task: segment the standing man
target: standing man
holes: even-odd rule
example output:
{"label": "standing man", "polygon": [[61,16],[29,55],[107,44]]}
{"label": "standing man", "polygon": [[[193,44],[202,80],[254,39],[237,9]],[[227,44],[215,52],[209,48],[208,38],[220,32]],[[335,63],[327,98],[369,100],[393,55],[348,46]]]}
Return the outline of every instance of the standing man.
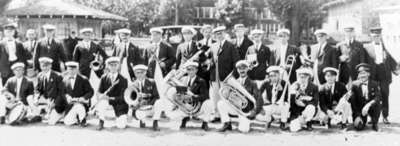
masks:
{"label": "standing man", "polygon": [[253,80],[264,80],[265,78],[267,68],[269,65],[270,55],[271,57],[270,49],[262,43],[262,39],[264,34],[264,30],[255,29],[257,30],[252,30],[250,34],[251,35],[254,42],[254,44],[247,49],[246,56],[245,55],[246,60],[250,62],[250,65],[249,78]]}
{"label": "standing man", "polygon": [[[292,83],[296,81],[296,71],[302,64],[300,60],[300,57],[301,53],[300,49],[293,45],[289,44],[290,35],[290,31],[287,29],[281,29],[277,31],[278,38],[279,39],[273,43],[269,48],[271,48],[271,52],[272,54],[270,58],[270,65],[274,65],[284,67],[285,71],[287,72],[282,75],[287,74],[291,74],[288,78],[291,84]],[[294,56],[294,62],[291,73],[290,71],[289,73],[290,67],[291,66],[286,66],[286,61],[287,63],[288,56]]]}
{"label": "standing man", "polygon": [[4,30],[4,37],[2,41],[0,43],[0,73],[2,80],[2,86],[6,82],[8,78],[12,76],[11,65],[12,65],[17,62],[22,62],[26,64],[28,54],[23,47],[23,45],[18,41],[15,38],[16,31],[17,25],[16,23],[7,23],[7,24],[3,26]]}
{"label": "standing man", "polygon": [[65,48],[65,53],[67,60],[72,60],[73,56],[73,53],[76,46],[81,39],[77,37],[77,35],[75,31],[71,31],[69,35],[68,34],[68,38],[64,39],[63,41]]}
{"label": "standing man", "polygon": [[343,83],[348,83],[349,81],[356,80],[357,78],[357,72],[355,68],[357,64],[369,62],[368,61],[368,55],[366,51],[363,46],[363,44],[355,39],[355,36],[354,27],[349,26],[351,27],[345,27],[344,30],[345,34],[344,32],[345,39],[341,42],[337,44],[339,59],[340,62],[339,67],[340,65],[339,72],[339,81]]}
{"label": "standing man", "polygon": [[[33,101],[43,101],[42,103],[46,104],[48,108],[46,108],[47,112],[46,116],[49,125],[55,125],[63,116],[67,103],[65,96],[65,87],[63,82],[63,78],[59,73],[52,70],[53,59],[47,57],[42,57],[38,59],[40,66],[41,71],[38,75],[38,85],[36,89],[36,93],[38,98]],[[40,115],[40,110],[37,110],[37,115]],[[40,103],[36,103],[37,106]],[[42,119],[40,118],[39,122]]]}
{"label": "standing man", "polygon": [[152,43],[150,48],[148,49],[150,57],[149,61],[149,65],[148,76],[153,79],[156,64],[154,64],[158,62],[161,68],[163,76],[164,76],[171,71],[172,67],[176,60],[176,52],[170,44],[162,40],[162,36],[163,30],[159,28],[153,28],[151,29],[150,30]]}
{"label": "standing man", "polygon": [[338,59],[337,50],[330,45],[327,41],[328,37],[327,32],[324,30],[320,29],[315,31],[314,35],[316,36],[318,43],[314,45],[311,46],[311,53],[310,58],[312,62],[312,65],[315,77],[314,78],[314,83],[318,84],[319,85],[325,83],[326,81],[322,72],[325,67],[329,67],[338,68]]}
{"label": "standing man", "polygon": [[367,119],[369,115],[371,120],[373,130],[378,131],[378,123],[381,111],[380,107],[381,93],[380,87],[379,83],[372,80],[370,76],[370,65],[363,63],[358,65],[357,64],[356,68],[358,72],[358,80],[354,82],[351,89],[352,95],[349,100],[351,104],[353,115],[352,113],[354,127],[358,130],[364,129],[367,123]]}
{"label": "standing man", "polygon": [[[75,48],[71,59],[79,63],[79,72],[87,78],[90,78],[90,74],[92,69],[97,73],[98,73],[98,76],[101,76],[102,72],[101,66],[99,65],[103,65],[104,61],[106,60],[107,56],[102,48],[91,40],[93,35],[93,29],[91,28],[84,28],[80,30],[80,34],[81,34],[83,40],[78,43]],[[97,66],[93,66],[93,61],[97,61],[99,62],[98,69],[94,68]]]}
{"label": "standing man", "polygon": [[[225,79],[229,74],[233,72],[233,73],[237,74],[237,72],[235,72],[235,65],[236,63],[239,59],[239,55],[237,50],[233,44],[228,41],[225,40],[225,34],[226,28],[225,26],[216,27],[213,31],[214,36],[217,42],[213,44],[209,53],[209,58],[211,58],[211,71],[210,78],[211,84],[210,97],[214,104],[214,108],[217,114],[217,104],[220,99],[219,91],[220,87],[220,83],[225,80]],[[218,115],[215,116],[218,117]]]}
{"label": "standing man", "polygon": [[45,37],[40,40],[38,45],[37,46],[34,51],[34,59],[33,57],[35,68],[36,70],[40,70],[39,65],[39,58],[44,57],[48,57],[52,59],[53,60],[52,65],[52,70],[59,72],[61,72],[65,70],[64,66],[64,62],[67,60],[63,47],[61,43],[55,40],[55,31],[56,27],[53,25],[47,24],[43,25],[43,26]]}
{"label": "standing man", "polygon": [[184,42],[178,45],[177,49],[176,60],[176,68],[178,69],[182,67],[185,63],[187,61],[190,59],[192,60],[190,61],[198,61],[199,59],[199,55],[201,54],[197,54],[199,50],[200,51],[203,51],[199,49],[195,41],[192,40],[194,35],[196,35],[197,31],[194,29],[190,27],[183,27],[181,33],[182,31]]}
{"label": "standing man", "polygon": [[94,93],[93,89],[90,84],[87,78],[79,74],[79,62],[70,61],[66,62],[67,74],[64,78],[63,82],[65,87],[66,99],[68,104],[66,108],[64,122],[65,125],[69,125],[78,124],[83,127],[86,126],[86,117],[90,102],[89,102],[92,97]]}
{"label": "standing man", "polygon": [[392,73],[398,76],[399,72],[397,68],[398,64],[387,50],[383,42],[381,34],[382,29],[378,27],[376,28],[370,28],[370,35],[372,39],[372,42],[364,46],[369,56],[369,62],[371,66],[371,76],[370,74],[371,79],[378,81],[380,87],[382,92],[382,108],[383,122],[386,124],[390,124],[388,119],[389,113],[389,96],[390,92],[389,88],[392,81]]}
{"label": "standing man", "polygon": [[[4,124],[5,123],[6,109],[12,110],[11,109],[15,107],[17,106],[15,105],[21,104],[26,107],[29,107],[27,99],[33,97],[34,91],[34,87],[32,82],[28,80],[24,77],[25,64],[21,62],[17,62],[11,66],[12,71],[13,69],[14,76],[8,79],[5,85],[5,89],[2,89],[1,94],[6,95],[5,93],[9,93],[16,98],[13,98],[7,99],[6,96],[1,96],[0,103],[0,124]],[[11,125],[18,123],[22,121],[12,121]]]}
{"label": "standing man", "polygon": [[239,55],[239,59],[243,60],[244,59],[245,59],[246,54],[249,47],[253,45],[253,43],[245,34],[247,30],[247,28],[242,24],[235,24],[234,27],[234,32],[236,37],[235,41],[235,45],[238,50]]}
{"label": "standing man", "polygon": [[34,29],[28,29],[26,33],[27,42],[26,40],[23,44],[23,45],[25,49],[29,54],[28,59],[32,59],[33,57],[33,55],[35,48],[37,44],[37,37],[36,33]]}
{"label": "standing man", "polygon": [[210,48],[212,44],[216,42],[212,37],[212,27],[213,26],[205,24],[207,25],[203,25],[201,29],[201,32],[204,37],[202,40],[198,41],[200,48],[198,49],[205,51],[205,53],[201,55],[205,57],[206,58],[202,59],[204,57],[200,57],[199,62],[200,63],[199,67],[198,76],[202,78],[209,84],[207,84],[209,87],[210,75],[210,68],[209,62],[206,57],[207,51],[209,51]]}
{"label": "standing man", "polygon": [[[102,76],[97,94],[97,103],[94,107],[98,114],[99,124],[97,130],[100,130],[104,129],[104,122],[107,117],[116,117],[116,126],[121,129],[126,128],[127,122],[127,115],[129,107],[124,97],[124,92],[127,87],[127,80],[119,73],[120,67],[120,57],[111,57],[106,60],[106,66],[109,71],[109,73]],[[113,109],[113,113],[110,115],[109,109]]]}

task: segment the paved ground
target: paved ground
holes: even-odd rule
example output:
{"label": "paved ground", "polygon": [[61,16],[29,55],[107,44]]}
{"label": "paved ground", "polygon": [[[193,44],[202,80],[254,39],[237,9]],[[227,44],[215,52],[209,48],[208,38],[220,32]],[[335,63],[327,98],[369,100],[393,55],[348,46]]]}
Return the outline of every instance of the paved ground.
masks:
{"label": "paved ground", "polygon": [[[258,127],[248,134],[236,132],[220,133],[215,130],[221,125],[215,124],[210,125],[213,131],[205,132],[197,128],[191,128],[181,131],[177,129],[178,125],[173,123],[163,122],[160,123],[161,131],[155,133],[149,129],[139,129],[136,120],[130,123],[130,128],[123,130],[112,128],[108,128],[103,131],[96,131],[94,126],[90,126],[84,129],[77,127],[66,127],[61,125],[51,126],[47,126],[43,124],[39,124],[15,127],[4,125],[0,126],[0,146],[11,146],[15,145],[34,146],[48,146],[53,145],[68,146],[72,145],[79,146],[89,146],[118,145],[122,146],[129,145],[151,146],[151,145],[174,146],[192,146],[203,145],[212,146],[216,145],[221,146],[230,145],[228,146],[279,145],[281,146],[286,145],[297,146],[308,145],[338,145],[336,146],[358,145],[391,146],[400,145],[400,100],[399,96],[400,78],[396,77],[391,88],[391,117],[392,125],[380,125],[380,131],[376,132],[368,130],[362,132],[334,130],[328,130],[318,126],[313,132],[300,132],[296,133],[282,132],[276,128],[272,128],[265,131],[262,127]],[[189,126],[195,127],[199,127],[201,123],[189,123]],[[90,124],[95,124],[97,121],[89,121]],[[172,129],[166,127],[174,127]]]}

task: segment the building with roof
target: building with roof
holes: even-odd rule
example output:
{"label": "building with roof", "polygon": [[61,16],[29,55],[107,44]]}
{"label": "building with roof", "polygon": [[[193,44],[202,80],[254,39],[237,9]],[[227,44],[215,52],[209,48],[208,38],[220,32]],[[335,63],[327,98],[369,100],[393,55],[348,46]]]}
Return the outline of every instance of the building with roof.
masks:
{"label": "building with roof", "polygon": [[14,8],[6,10],[4,13],[8,18],[16,19],[15,20],[18,24],[18,30],[25,33],[27,29],[34,29],[38,31],[40,37],[43,32],[41,26],[45,24],[52,24],[57,27],[56,36],[60,38],[65,38],[73,31],[78,32],[78,30],[87,27],[93,27],[96,38],[100,38],[103,34],[102,27],[105,21],[113,21],[124,22],[128,20],[127,18],[117,15],[100,10],[95,9],[85,6],[77,4],[72,2],[68,2],[61,0],[42,0],[38,2],[31,5]]}

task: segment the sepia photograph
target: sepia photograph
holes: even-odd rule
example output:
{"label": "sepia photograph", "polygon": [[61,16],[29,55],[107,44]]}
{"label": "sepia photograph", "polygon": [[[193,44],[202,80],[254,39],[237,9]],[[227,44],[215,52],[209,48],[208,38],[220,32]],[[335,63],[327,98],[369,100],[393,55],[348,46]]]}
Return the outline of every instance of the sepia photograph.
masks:
{"label": "sepia photograph", "polygon": [[400,146],[400,89],[400,40],[400,0],[0,0],[0,146],[199,146],[377,146]]}

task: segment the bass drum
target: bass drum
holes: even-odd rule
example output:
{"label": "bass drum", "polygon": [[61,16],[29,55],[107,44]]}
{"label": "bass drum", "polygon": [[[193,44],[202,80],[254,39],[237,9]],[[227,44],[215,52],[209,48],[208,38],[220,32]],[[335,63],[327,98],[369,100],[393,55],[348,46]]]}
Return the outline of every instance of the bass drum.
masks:
{"label": "bass drum", "polygon": [[21,104],[17,104],[14,108],[11,109],[7,120],[8,120],[8,123],[11,124],[19,121],[25,117],[27,113],[27,110],[24,104],[20,103]]}

